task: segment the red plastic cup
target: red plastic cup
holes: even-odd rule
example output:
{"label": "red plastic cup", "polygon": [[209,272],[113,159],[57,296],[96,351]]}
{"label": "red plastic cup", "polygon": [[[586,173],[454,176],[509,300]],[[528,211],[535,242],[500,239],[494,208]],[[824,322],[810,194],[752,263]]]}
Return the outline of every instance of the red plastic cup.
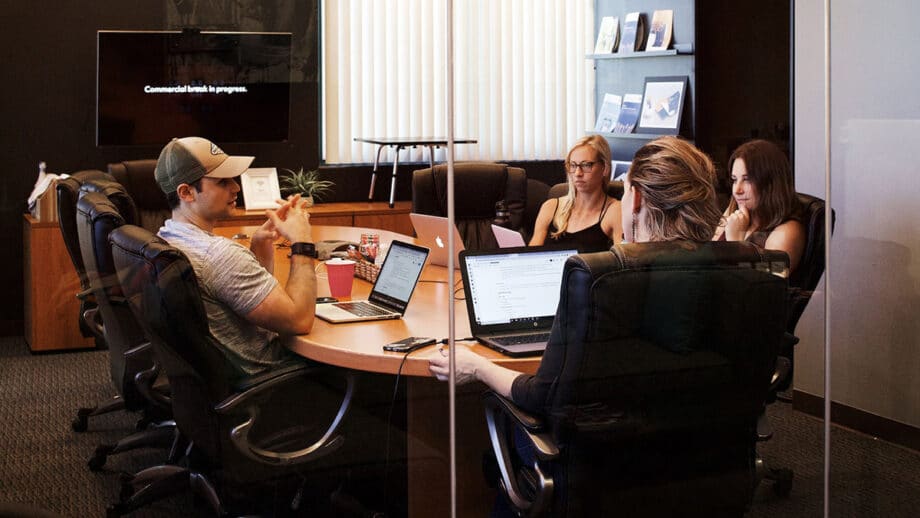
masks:
{"label": "red plastic cup", "polygon": [[325,262],[330,292],[330,296],[338,298],[351,296],[352,287],[355,270],[355,262],[350,260],[335,258]]}

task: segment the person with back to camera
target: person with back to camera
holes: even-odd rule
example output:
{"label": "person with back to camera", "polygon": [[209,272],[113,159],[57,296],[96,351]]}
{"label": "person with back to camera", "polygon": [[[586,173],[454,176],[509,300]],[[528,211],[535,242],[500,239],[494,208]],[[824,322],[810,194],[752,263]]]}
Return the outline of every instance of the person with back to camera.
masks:
{"label": "person with back to camera", "polygon": [[[224,348],[223,352],[243,374],[253,375],[296,357],[279,343],[278,334],[304,334],[311,330],[314,320],[316,285],[314,266],[315,250],[309,218],[304,202],[297,195],[279,205],[279,209],[266,211],[268,220],[253,234],[249,250],[234,240],[212,234],[218,220],[228,217],[235,206],[240,187],[235,179],[249,167],[254,157],[229,156],[210,141],[196,136],[172,140],[162,150],[155,169],[156,181],[166,195],[172,214],[157,234],[187,256],[198,279],[211,333]],[[274,265],[274,242],[280,236],[293,243],[288,282],[282,287],[272,274]]]}
{"label": "person with back to camera", "polygon": [[529,246],[552,244],[575,246],[581,253],[608,250],[613,243],[620,241],[622,234],[619,201],[607,195],[606,189],[611,173],[611,150],[606,139],[598,134],[580,138],[570,150],[565,160],[565,169],[567,174],[568,192],[560,198],[551,198],[543,203],[536,219],[534,233]]}
{"label": "person with back to camera", "polygon": [[[698,243],[709,242],[720,218],[714,185],[715,169],[709,157],[688,142],[675,137],[662,137],[645,145],[637,151],[624,183],[624,193],[620,206],[626,241],[632,243],[685,240]],[[535,375],[525,374],[500,366],[462,346],[456,348],[456,375],[458,384],[478,380],[527,411],[540,414],[549,403],[552,388],[561,371],[565,345],[550,339]],[[440,381],[448,378],[448,352],[442,349],[431,354],[429,358],[429,369]]]}
{"label": "person with back to camera", "polygon": [[799,218],[800,207],[794,187],[789,162],[785,154],[774,143],[759,139],[744,143],[733,152],[728,162],[732,183],[732,197],[712,240],[742,241],[746,240],[766,249],[785,251],[790,258],[790,273],[796,269],[804,250],[806,238],[805,229]]}

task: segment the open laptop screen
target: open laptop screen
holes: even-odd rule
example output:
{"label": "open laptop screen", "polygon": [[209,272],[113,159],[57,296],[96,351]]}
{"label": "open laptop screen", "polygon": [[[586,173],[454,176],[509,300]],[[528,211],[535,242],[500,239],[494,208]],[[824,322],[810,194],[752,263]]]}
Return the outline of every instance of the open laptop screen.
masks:
{"label": "open laptop screen", "polygon": [[373,302],[378,302],[396,308],[400,311],[404,311],[414,290],[428,255],[428,249],[394,240],[391,244],[385,260],[369,298]]}
{"label": "open laptop screen", "polygon": [[489,253],[464,254],[463,267],[467,291],[466,296],[471,306],[471,324],[475,326],[491,326],[508,324],[512,327],[524,328],[552,322],[557,308],[563,269],[566,259],[578,252],[574,250],[559,250],[524,248],[495,250]]}

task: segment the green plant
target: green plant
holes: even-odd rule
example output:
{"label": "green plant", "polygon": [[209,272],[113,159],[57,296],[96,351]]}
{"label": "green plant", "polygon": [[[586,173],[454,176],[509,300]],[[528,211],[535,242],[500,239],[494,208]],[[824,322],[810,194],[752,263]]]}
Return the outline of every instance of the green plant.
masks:
{"label": "green plant", "polygon": [[286,195],[300,194],[305,197],[312,197],[316,202],[333,191],[334,182],[320,179],[318,170],[312,170],[306,171],[302,168],[296,172],[285,169],[281,170],[288,174],[282,174],[280,181],[282,194]]}

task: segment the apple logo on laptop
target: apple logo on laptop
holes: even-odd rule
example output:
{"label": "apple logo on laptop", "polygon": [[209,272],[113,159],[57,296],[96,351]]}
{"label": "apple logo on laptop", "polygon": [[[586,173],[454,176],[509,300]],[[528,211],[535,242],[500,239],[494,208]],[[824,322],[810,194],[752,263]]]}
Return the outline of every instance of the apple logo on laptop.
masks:
{"label": "apple logo on laptop", "polygon": [[443,241],[440,236],[436,236],[435,242],[439,248],[444,248],[444,244]]}

